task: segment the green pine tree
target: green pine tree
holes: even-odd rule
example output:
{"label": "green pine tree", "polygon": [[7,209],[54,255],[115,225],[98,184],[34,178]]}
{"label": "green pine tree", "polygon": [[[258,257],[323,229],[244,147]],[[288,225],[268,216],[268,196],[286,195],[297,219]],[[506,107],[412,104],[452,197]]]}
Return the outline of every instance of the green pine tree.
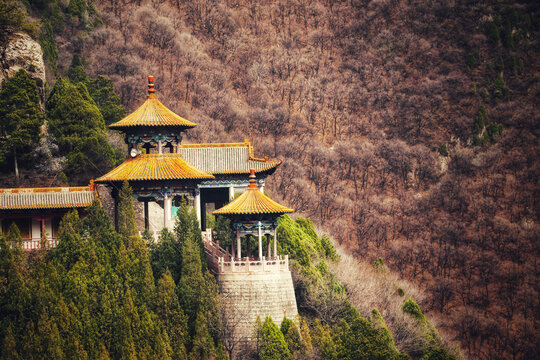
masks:
{"label": "green pine tree", "polygon": [[35,148],[39,143],[41,136],[41,132],[40,128],[44,122],[44,115],[40,107],[40,99],[38,89],[35,81],[29,78],[25,70],[21,69],[14,76],[3,83],[0,93],[0,137],[4,140],[0,142],[0,163],[6,162],[9,158],[13,163],[13,167],[17,180],[19,177],[19,163],[26,164],[31,163],[31,156]]}
{"label": "green pine tree", "polygon": [[127,247],[130,247],[129,242],[131,241],[130,238],[138,233],[137,229],[136,220],[136,214],[133,207],[133,194],[132,190],[127,181],[124,181],[119,191],[118,197],[118,201],[117,220],[118,233],[124,237],[124,241]]}
{"label": "green pine tree", "polygon": [[86,83],[90,80],[84,68],[85,62],[83,58],[78,54],[74,54],[69,68],[67,74],[69,81],[73,84],[77,84],[80,82],[87,84]]}
{"label": "green pine tree", "polygon": [[186,337],[188,333],[187,319],[181,307],[175,291],[176,287],[171,275],[170,271],[167,270],[158,281],[156,296],[156,314],[163,326],[163,330],[170,334],[169,339],[173,354],[172,358],[179,359],[187,358],[186,347]]}
{"label": "green pine tree", "polygon": [[68,70],[68,79],[74,84],[81,82],[87,87],[89,95],[95,102],[104,118],[105,124],[108,125],[121,119],[127,114],[121,102],[121,98],[115,93],[112,80],[100,75],[94,79],[87,75],[85,69],[86,61],[79,54],[74,54],[71,64]]}
{"label": "green pine tree", "polygon": [[54,251],[54,258],[67,270],[71,269],[83,254],[83,249],[82,238],[80,234],[81,222],[77,210],[73,210],[64,216],[60,223],[58,235],[59,239],[57,247]]}
{"label": "green pine tree", "polygon": [[501,74],[500,72],[495,80],[494,87],[494,93],[496,100],[509,100],[510,98],[510,90],[506,84],[501,71]]}
{"label": "green pine tree", "polygon": [[273,321],[270,316],[267,316],[261,328],[261,344],[259,354],[260,360],[275,360],[292,359],[291,355],[284,338],[283,334]]}
{"label": "green pine tree", "polygon": [[180,203],[180,207],[177,213],[177,220],[175,226],[175,233],[177,240],[180,244],[183,244],[187,238],[193,239],[199,250],[203,274],[208,269],[206,257],[204,250],[200,228],[195,209],[187,203],[187,199],[184,198]]}
{"label": "green pine tree", "polygon": [[295,354],[301,351],[303,347],[302,340],[298,328],[294,322],[290,319],[284,317],[281,324],[280,329],[284,337],[286,343],[291,354],[296,358]]}
{"label": "green pine tree", "polygon": [[46,18],[42,18],[41,23],[41,30],[39,35],[39,39],[41,47],[43,51],[43,57],[49,64],[54,73],[56,73],[57,69],[58,49],[55,42],[53,29],[50,21]]}
{"label": "green pine tree", "polygon": [[46,310],[42,312],[37,325],[37,332],[36,336],[39,341],[38,348],[34,349],[35,353],[40,354],[41,358],[54,359],[64,359],[65,355],[62,349],[62,340],[54,317],[50,317]]}
{"label": "green pine tree", "polygon": [[180,280],[178,286],[179,295],[183,307],[189,320],[190,328],[190,333],[193,334],[195,321],[198,314],[201,297],[205,283],[204,277],[202,271],[201,259],[198,245],[194,239],[190,237],[186,237],[181,245],[182,247],[182,264]]}
{"label": "green pine tree", "polygon": [[[13,243],[13,248],[2,252],[2,264],[4,268],[2,272],[2,286],[0,286],[0,312],[5,321],[21,321],[25,319],[30,308],[31,296],[29,285],[28,265],[26,252],[22,248],[22,241],[19,230],[13,222],[10,226],[6,241],[1,247],[8,246]],[[13,329],[17,332],[17,326]]]}
{"label": "green pine tree", "polygon": [[213,358],[215,355],[215,349],[213,340],[208,331],[207,325],[207,321],[202,312],[197,315],[195,322],[195,326],[193,340],[192,350],[190,354],[190,359],[199,360],[205,360]]}
{"label": "green pine tree", "polygon": [[65,172],[68,176],[76,176],[86,181],[93,176],[102,174],[109,170],[116,162],[115,152],[108,142],[106,129],[103,117],[95,103],[91,98],[84,84],[79,82],[76,87],[66,79],[58,78],[46,103],[49,133],[54,137],[59,146],[60,154],[66,156],[67,160]]}
{"label": "green pine tree", "polygon": [[311,333],[314,347],[316,348],[323,359],[334,360],[338,358],[338,350],[336,345],[330,333],[330,329],[328,325],[322,325],[319,319],[316,319],[313,330]]}
{"label": "green pine tree", "polygon": [[215,225],[213,229],[213,235],[215,240],[219,243],[220,247],[226,249],[231,246],[232,238],[231,227],[229,219],[223,216],[217,216],[215,219]]}
{"label": "green pine tree", "polygon": [[121,102],[121,98],[115,93],[112,80],[100,75],[96,79],[92,79],[87,82],[88,91],[90,95],[95,102],[104,118],[105,124],[109,125],[122,119],[126,115],[126,111]]}
{"label": "green pine tree", "polygon": [[181,271],[181,244],[176,239],[174,235],[167,228],[163,228],[159,236],[159,240],[150,246],[151,252],[151,262],[154,275],[156,279],[160,278],[167,270],[170,272],[172,277],[175,282],[179,282]]}

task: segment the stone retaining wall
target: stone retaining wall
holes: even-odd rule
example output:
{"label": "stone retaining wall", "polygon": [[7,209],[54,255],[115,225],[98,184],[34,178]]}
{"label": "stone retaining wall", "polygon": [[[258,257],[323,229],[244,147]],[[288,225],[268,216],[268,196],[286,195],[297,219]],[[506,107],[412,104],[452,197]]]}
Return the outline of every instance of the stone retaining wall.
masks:
{"label": "stone retaining wall", "polygon": [[[284,316],[294,319],[298,313],[292,278],[290,271],[281,271],[279,272],[268,272],[247,274],[237,273],[218,274],[217,279],[221,294],[225,321],[223,325],[229,338],[228,343],[235,345],[235,354],[242,353],[247,354],[254,346],[252,339],[254,331],[254,326],[258,316],[263,321],[269,315],[279,327]],[[243,358],[236,356],[232,358]]]}

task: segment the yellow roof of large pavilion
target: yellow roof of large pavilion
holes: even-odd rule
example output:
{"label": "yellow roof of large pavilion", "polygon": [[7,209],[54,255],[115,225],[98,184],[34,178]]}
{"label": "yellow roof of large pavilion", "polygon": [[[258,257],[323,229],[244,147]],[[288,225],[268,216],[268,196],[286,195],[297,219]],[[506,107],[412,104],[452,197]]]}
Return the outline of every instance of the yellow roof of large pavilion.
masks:
{"label": "yellow roof of large pavilion", "polygon": [[137,109],[135,111],[119,121],[108,126],[112,129],[120,130],[133,127],[157,127],[161,126],[168,127],[194,128],[196,124],[176,114],[161,103],[157,98],[154,87],[154,76],[149,76],[148,93],[146,101]]}
{"label": "yellow roof of large pavilion", "polygon": [[170,180],[209,179],[214,179],[214,176],[193,166],[184,160],[180,154],[172,153],[164,154],[141,154],[134,158],[130,158],[105,175],[94,181],[100,183],[118,181]]}
{"label": "yellow roof of large pavilion", "polygon": [[213,215],[246,215],[269,214],[279,214],[290,213],[294,211],[293,209],[283,206],[262,193],[258,188],[255,181],[255,173],[254,169],[250,169],[250,179],[247,191],[231,202],[218,210],[213,211]]}

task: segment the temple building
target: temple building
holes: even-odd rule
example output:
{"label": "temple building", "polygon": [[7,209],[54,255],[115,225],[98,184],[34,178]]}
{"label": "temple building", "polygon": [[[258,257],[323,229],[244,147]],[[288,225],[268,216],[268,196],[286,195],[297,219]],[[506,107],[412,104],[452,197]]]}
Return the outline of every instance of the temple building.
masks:
{"label": "temple building", "polygon": [[23,242],[23,249],[32,250],[40,248],[42,238],[46,238],[50,247],[56,247],[59,223],[63,216],[72,209],[76,209],[84,215],[84,209],[90,205],[98,196],[94,185],[92,182],[89,186],[83,187],[26,188],[14,189],[0,189],[0,224],[3,235],[7,236],[11,224],[15,223],[19,229]]}
{"label": "temple building", "polygon": [[154,77],[148,76],[148,94],[145,102],[134,112],[108,127],[125,133],[125,141],[128,146],[128,157],[126,161],[103,176],[95,180],[97,184],[108,186],[115,206],[109,206],[112,218],[116,218],[115,212],[118,193],[122,181],[128,181],[139,204],[135,207],[142,207],[142,211],[136,211],[143,217],[139,219],[140,227],[148,229],[153,233],[158,233],[163,227],[172,228],[175,216],[181,200],[185,198],[192,202],[203,231],[206,227],[207,204],[214,204],[215,209],[228,203],[234,197],[235,193],[245,191],[248,185],[247,176],[252,168],[259,176],[258,187],[262,190],[264,186],[264,179],[275,171],[280,162],[262,158],[254,158],[252,145],[246,140],[241,143],[182,144],[183,133],[197,125],[170,111],[158,100],[154,85]]}
{"label": "temple building", "polygon": [[265,158],[256,158],[251,143],[247,140],[237,143],[182,144],[182,139],[187,130],[194,128],[196,124],[179,116],[162,104],[157,97],[153,77],[149,75],[147,95],[143,104],[132,113],[108,127],[124,133],[127,146],[127,158],[122,164],[92,182],[89,187],[76,187],[0,189],[0,223],[5,234],[12,221],[17,223],[23,236],[25,249],[35,249],[44,234],[49,239],[51,246],[55,246],[56,232],[60,218],[71,209],[83,209],[98,197],[115,223],[119,188],[123,181],[128,181],[133,190],[138,230],[148,229],[156,235],[163,227],[172,228],[180,201],[185,198],[193,204],[203,231],[206,230],[206,212],[223,206],[231,201],[237,193],[245,192],[248,187],[248,176],[252,168],[257,175],[257,188],[263,192],[266,177],[274,173],[281,162]]}

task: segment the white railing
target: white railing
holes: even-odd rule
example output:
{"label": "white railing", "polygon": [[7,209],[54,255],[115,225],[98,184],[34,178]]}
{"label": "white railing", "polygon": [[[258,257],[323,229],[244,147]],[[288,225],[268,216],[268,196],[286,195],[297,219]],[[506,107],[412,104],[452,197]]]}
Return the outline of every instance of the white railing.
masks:
{"label": "white railing", "polygon": [[289,272],[289,262],[288,255],[273,257],[262,257],[262,259],[250,257],[238,258],[233,257],[231,253],[220,247],[212,238],[212,231],[209,229],[202,233],[204,247],[210,267],[216,274],[239,273],[285,272]]}
{"label": "white railing", "polygon": [[[41,249],[41,244],[42,240],[39,238],[34,238],[30,239],[23,239],[22,244],[23,251],[24,250],[34,250]],[[49,249],[56,248],[56,247],[58,243],[58,239],[54,238],[49,238],[51,239],[47,239],[48,245],[47,243],[47,248]],[[11,244],[12,248],[13,247],[17,244]]]}
{"label": "white railing", "polygon": [[232,273],[251,273],[274,272],[289,272],[289,262],[288,255],[282,256],[267,258],[263,256],[262,259],[247,258],[231,258],[227,260],[223,257],[219,257],[217,260],[217,273],[221,274]]}

